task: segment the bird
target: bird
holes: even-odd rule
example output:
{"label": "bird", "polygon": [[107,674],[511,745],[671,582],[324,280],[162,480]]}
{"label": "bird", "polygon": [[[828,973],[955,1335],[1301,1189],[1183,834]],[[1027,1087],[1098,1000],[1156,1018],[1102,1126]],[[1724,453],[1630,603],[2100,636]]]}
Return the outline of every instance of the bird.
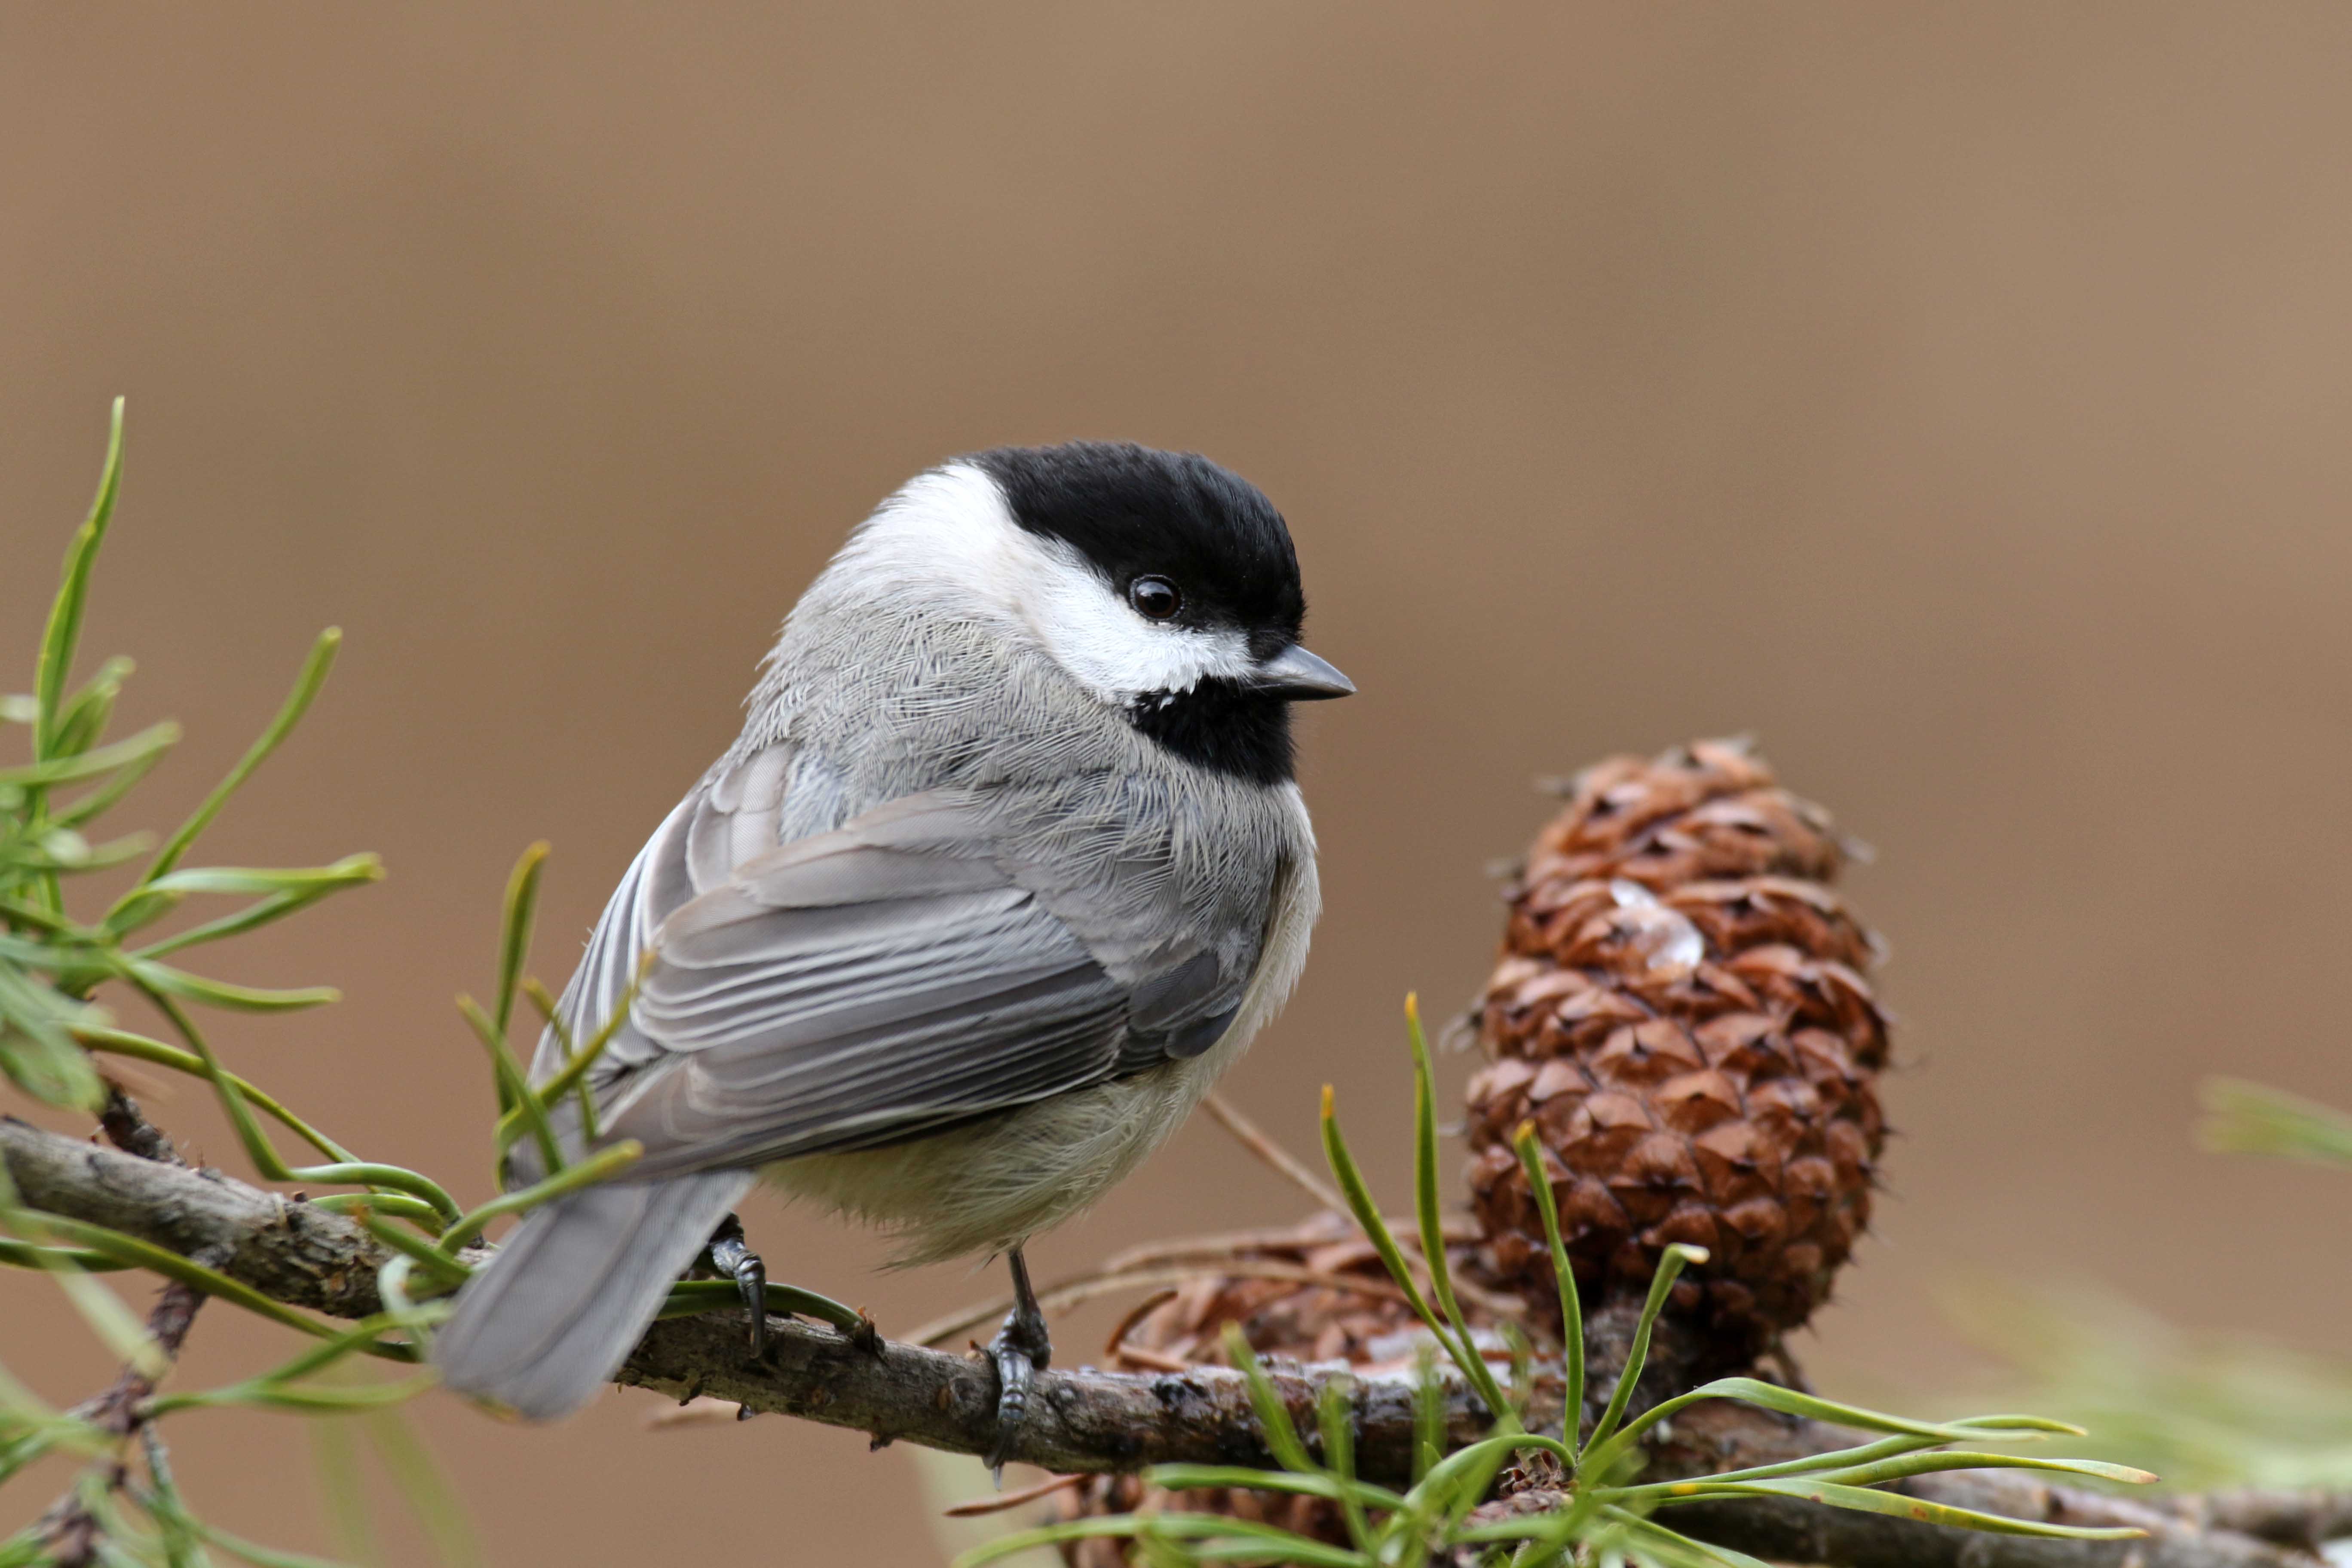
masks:
{"label": "bird", "polygon": [[[1291,705],[1352,694],[1354,683],[1300,641],[1306,604],[1288,525],[1262,490],[1206,457],[1117,442],[997,447],[948,461],[908,481],[858,524],[790,612],[749,698],[742,733],[657,826],[616,887],[538,1046],[529,1076],[544,1085],[600,1030],[608,1039],[583,1082],[549,1109],[556,1142],[571,1158],[634,1140],[643,1153],[618,1176],[537,1206],[460,1289],[432,1350],[445,1384],[541,1421],[576,1411],[614,1377],[680,1275],[698,1268],[733,1278],[751,1315],[751,1354],[764,1349],[766,1268],[733,1211],[759,1181],[885,1232],[897,1265],[1004,1256],[1015,1305],[987,1351],[997,1378],[995,1459],[1013,1439],[1052,1347],[1024,1257],[1028,1241],[1087,1207],[1169,1137],[1285,1002],[1301,973],[1319,906],[1314,832],[1295,775]],[[543,1155],[521,1140],[504,1173],[509,1186],[546,1175]]]}

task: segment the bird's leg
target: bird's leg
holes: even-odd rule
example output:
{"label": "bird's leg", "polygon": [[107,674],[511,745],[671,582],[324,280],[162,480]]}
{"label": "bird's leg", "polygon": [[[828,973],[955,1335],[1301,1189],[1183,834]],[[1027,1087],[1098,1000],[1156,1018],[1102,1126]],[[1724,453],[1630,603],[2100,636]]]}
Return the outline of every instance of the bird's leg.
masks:
{"label": "bird's leg", "polygon": [[765,1356],[768,1342],[766,1298],[767,1278],[763,1260],[749,1247],[740,1218],[730,1212],[715,1230],[707,1247],[709,1266],[712,1273],[733,1280],[749,1312],[751,1352],[755,1360]]}
{"label": "bird's leg", "polygon": [[1051,1349],[1047,1325],[1033,1289],[1022,1247],[1015,1246],[1007,1254],[1014,1291],[1014,1306],[987,1350],[998,1375],[997,1438],[985,1461],[999,1477],[1013,1436],[1024,1418],[1036,1372],[1049,1366]]}

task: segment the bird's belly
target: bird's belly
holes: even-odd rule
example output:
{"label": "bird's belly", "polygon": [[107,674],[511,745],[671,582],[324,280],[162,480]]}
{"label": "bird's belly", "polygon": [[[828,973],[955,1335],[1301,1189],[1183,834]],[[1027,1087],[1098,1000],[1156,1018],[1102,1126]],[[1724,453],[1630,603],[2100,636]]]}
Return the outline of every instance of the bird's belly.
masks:
{"label": "bird's belly", "polygon": [[1130,1172],[1185,1119],[1230,1058],[1222,1045],[1202,1057],[1065,1094],[926,1139],[874,1150],[800,1157],[769,1165],[761,1173],[779,1189],[879,1226],[899,1242],[891,1264],[898,1268],[1005,1249],[1076,1215]]}

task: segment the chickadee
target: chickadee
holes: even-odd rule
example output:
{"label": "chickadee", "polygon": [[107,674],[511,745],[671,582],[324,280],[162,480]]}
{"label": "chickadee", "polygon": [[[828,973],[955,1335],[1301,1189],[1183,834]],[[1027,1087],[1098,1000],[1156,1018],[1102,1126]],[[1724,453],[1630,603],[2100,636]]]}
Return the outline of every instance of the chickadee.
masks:
{"label": "chickadee", "polygon": [[[588,1077],[596,1135],[565,1105],[558,1133],[572,1150],[635,1139],[645,1153],[622,1177],[538,1208],[462,1290],[434,1350],[446,1384],[544,1420],[577,1409],[614,1375],[678,1277],[709,1248],[744,1289],[760,1343],[763,1275],[730,1212],[760,1178],[889,1231],[902,1265],[1005,1252],[1018,1303],[995,1342],[1001,1449],[1050,1350],[1022,1256],[1024,1242],[1091,1205],[1171,1134],[1285,999],[1300,973],[1319,903],[1311,826],[1294,778],[1289,703],[1350,694],[1352,683],[1298,642],[1305,601],[1286,522],[1259,489],[1206,458],[1120,444],[984,451],[915,478],[859,527],[792,612],[751,700],[743,734],[655,832],[614,893],[559,1009],[572,1037],[585,1040],[625,1005],[629,1014]],[[564,1066],[566,1047],[551,1027],[531,1068],[541,1083]],[[539,1175],[528,1143],[509,1164],[516,1180]]]}

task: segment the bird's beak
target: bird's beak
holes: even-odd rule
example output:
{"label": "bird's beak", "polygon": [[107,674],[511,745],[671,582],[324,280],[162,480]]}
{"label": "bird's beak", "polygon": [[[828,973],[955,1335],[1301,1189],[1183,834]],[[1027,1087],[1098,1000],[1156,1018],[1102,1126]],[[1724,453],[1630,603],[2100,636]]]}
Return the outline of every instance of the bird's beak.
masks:
{"label": "bird's beak", "polygon": [[1255,690],[1293,700],[1328,700],[1353,694],[1358,688],[1333,665],[1300,646],[1293,645],[1258,665],[1251,686]]}

